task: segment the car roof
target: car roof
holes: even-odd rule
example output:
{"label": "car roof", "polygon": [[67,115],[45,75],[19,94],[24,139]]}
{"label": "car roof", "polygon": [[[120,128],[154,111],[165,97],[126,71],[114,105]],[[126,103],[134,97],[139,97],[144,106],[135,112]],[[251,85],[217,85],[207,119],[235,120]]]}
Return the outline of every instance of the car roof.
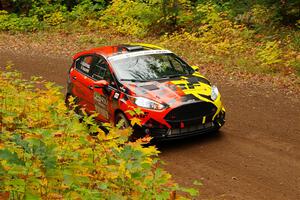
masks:
{"label": "car roof", "polygon": [[107,58],[111,56],[128,53],[140,51],[155,50],[164,50],[163,48],[155,45],[142,43],[132,43],[130,44],[124,44],[118,45],[106,46],[95,48],[77,53],[73,57],[74,60],[83,55],[92,54],[96,54],[101,55]]}

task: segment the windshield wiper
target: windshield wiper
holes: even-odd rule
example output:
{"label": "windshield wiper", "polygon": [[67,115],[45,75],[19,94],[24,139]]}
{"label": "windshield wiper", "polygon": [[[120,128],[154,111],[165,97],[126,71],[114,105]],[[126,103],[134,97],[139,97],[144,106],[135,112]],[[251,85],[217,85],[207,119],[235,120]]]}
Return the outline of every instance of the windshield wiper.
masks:
{"label": "windshield wiper", "polygon": [[120,81],[125,81],[138,82],[145,82],[145,80],[141,80],[131,79],[120,79]]}
{"label": "windshield wiper", "polygon": [[179,77],[185,74],[177,74],[175,75],[165,75],[161,77],[149,80],[152,81],[156,81],[168,79],[173,78]]}
{"label": "windshield wiper", "polygon": [[166,75],[162,77],[162,79],[169,78],[174,78],[187,75],[188,74],[175,74],[171,75]]}
{"label": "windshield wiper", "polygon": [[169,75],[165,77],[172,78],[179,77],[185,74],[175,74],[173,75]]}

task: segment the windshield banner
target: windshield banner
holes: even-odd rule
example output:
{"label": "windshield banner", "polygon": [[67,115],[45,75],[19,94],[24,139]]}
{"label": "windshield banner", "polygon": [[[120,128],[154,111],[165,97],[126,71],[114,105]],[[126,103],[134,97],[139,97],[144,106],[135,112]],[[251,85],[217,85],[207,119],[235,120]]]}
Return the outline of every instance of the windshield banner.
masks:
{"label": "windshield banner", "polygon": [[129,53],[116,55],[112,56],[107,59],[110,61],[114,61],[122,59],[134,57],[146,55],[157,54],[163,54],[172,53],[171,51],[167,50],[148,50],[144,51],[141,51]]}

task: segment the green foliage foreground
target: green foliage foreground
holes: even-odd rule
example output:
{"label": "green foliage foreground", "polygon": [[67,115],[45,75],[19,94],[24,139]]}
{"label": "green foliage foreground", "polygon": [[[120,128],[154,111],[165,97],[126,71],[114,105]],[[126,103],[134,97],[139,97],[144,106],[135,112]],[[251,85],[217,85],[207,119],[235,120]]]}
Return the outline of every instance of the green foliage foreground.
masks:
{"label": "green foliage foreground", "polygon": [[[159,167],[158,151],[154,146],[143,147],[143,142],[139,140],[135,142],[127,142],[131,129],[120,130],[112,127],[106,136],[91,116],[84,116],[82,122],[79,122],[79,116],[73,111],[66,108],[63,100],[63,96],[60,92],[61,88],[57,87],[53,84],[42,81],[34,76],[30,81],[24,80],[18,72],[0,72],[0,194],[0,198],[6,197],[10,199],[115,199],[171,199],[172,191],[180,191],[187,192],[187,195],[197,195],[197,190],[181,188],[171,180],[171,175]],[[98,136],[93,136],[96,131]]]}

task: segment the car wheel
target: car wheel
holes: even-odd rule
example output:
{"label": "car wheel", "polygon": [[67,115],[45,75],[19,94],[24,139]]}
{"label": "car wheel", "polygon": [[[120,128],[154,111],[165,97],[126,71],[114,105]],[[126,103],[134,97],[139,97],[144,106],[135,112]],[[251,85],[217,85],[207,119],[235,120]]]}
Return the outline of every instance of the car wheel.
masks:
{"label": "car wheel", "polygon": [[70,101],[70,97],[73,97],[74,99],[74,104],[77,105],[78,103],[78,97],[77,97],[72,94],[68,93],[66,96],[65,100],[65,104],[67,107],[68,108],[71,110],[74,109],[75,112],[79,114],[79,108],[78,106],[74,107],[73,103],[71,106],[69,99]]}
{"label": "car wheel", "polygon": [[117,114],[115,120],[115,125],[119,125],[117,124],[122,123],[120,127],[121,128],[123,129],[129,127],[130,125],[129,121],[128,120],[124,114],[120,112],[118,113]]}
{"label": "car wheel", "polygon": [[[120,113],[117,114],[115,120],[116,118],[115,122],[115,126],[116,125],[120,123],[124,123],[119,125],[121,125],[120,128],[120,129],[124,129],[130,127],[130,123],[129,121],[124,114],[120,112]],[[136,141],[137,138],[133,132],[128,138],[128,141],[132,142]]]}

